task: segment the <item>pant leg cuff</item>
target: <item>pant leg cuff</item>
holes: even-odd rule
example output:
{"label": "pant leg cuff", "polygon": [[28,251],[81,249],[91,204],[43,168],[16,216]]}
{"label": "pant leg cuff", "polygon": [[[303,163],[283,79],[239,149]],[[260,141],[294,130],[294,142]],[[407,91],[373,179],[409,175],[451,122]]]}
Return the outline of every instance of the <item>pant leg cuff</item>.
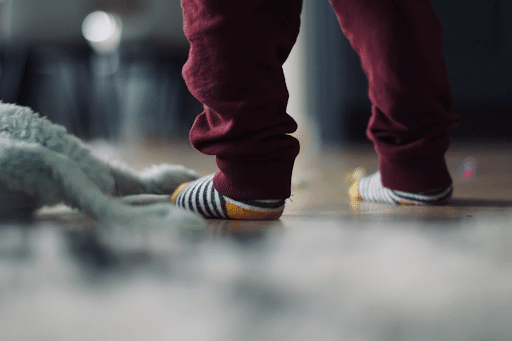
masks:
{"label": "pant leg cuff", "polygon": [[290,197],[291,193],[291,181],[294,159],[257,161],[258,162],[249,162],[233,160],[228,160],[217,157],[216,161],[220,171],[214,176],[213,185],[218,192],[233,199],[246,200],[283,199]]}
{"label": "pant leg cuff", "polygon": [[401,160],[391,160],[384,157],[379,157],[379,167],[381,174],[383,186],[395,190],[417,193],[439,188],[446,188],[452,184],[452,180],[449,173],[444,156],[434,156],[426,158]]}

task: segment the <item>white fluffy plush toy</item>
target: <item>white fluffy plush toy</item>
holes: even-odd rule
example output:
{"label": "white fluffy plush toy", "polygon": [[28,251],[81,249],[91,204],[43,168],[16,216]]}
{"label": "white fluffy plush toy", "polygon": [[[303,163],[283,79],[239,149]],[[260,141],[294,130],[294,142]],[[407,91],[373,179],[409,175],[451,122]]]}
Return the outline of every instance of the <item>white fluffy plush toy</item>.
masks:
{"label": "white fluffy plush toy", "polygon": [[43,206],[51,206],[62,203],[81,210],[102,222],[109,223],[144,227],[155,224],[160,227],[188,226],[193,227],[202,226],[202,220],[199,216],[176,207],[170,204],[170,195],[179,184],[198,178],[196,173],[178,165],[166,165],[156,166],[139,174],[122,164],[103,160],[93,154],[88,146],[75,136],[68,134],[65,128],[39,116],[29,108],[0,102],[0,218],[20,216],[33,213]]}

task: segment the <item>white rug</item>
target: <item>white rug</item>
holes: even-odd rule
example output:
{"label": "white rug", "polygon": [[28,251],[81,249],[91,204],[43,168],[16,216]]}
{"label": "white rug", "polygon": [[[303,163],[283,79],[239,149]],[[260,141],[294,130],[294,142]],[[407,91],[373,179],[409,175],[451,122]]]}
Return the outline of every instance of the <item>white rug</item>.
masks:
{"label": "white rug", "polygon": [[26,232],[15,226],[0,228],[0,340],[234,340],[511,340],[512,335],[512,232],[509,221],[491,218],[469,218],[441,224],[402,221],[382,222],[371,218],[341,222],[289,218],[284,226],[251,241],[217,236],[197,240],[189,235],[180,237],[168,229],[137,231],[113,229],[91,234],[43,225]]}

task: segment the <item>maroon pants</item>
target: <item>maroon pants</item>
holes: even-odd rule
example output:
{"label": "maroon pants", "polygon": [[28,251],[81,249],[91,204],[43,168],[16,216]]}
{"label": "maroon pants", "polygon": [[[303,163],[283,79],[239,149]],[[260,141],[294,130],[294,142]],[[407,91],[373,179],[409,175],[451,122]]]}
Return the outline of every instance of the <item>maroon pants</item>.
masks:
{"label": "maroon pants", "polygon": [[[214,186],[221,194],[238,199],[273,199],[289,197],[293,163],[299,151],[299,142],[289,134],[297,129],[296,123],[286,112],[288,94],[282,68],[295,42],[299,31],[302,0],[182,0],[185,33],[190,43],[189,58],[183,69],[183,76],[191,93],[204,105],[204,110],[197,118],[190,132],[190,141],[195,148],[206,154],[215,155],[219,170],[214,179]],[[459,118],[451,110],[453,100],[442,51],[442,28],[429,0],[330,0],[342,28],[360,58],[369,82],[369,95],[372,105],[372,114],[366,134],[373,141],[378,155],[383,184],[392,189],[415,192],[449,186],[452,182],[443,156],[449,145],[449,129],[457,124]]]}

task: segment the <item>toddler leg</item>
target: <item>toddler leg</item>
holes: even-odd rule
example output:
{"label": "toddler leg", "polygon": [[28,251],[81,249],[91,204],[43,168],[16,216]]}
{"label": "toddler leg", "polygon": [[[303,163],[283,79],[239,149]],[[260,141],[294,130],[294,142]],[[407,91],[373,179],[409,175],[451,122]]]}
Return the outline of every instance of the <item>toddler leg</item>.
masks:
{"label": "toddler leg", "polygon": [[[191,93],[204,105],[204,110],[196,119],[190,133],[190,140],[193,146],[204,154],[215,155],[219,171],[212,177],[181,188],[175,194],[176,204],[194,210],[195,205],[182,204],[189,201],[190,196],[200,196],[226,198],[226,202],[237,202],[238,207],[246,207],[248,201],[252,202],[251,208],[261,209],[261,203],[254,200],[275,200],[280,211],[284,199],[290,197],[291,177],[294,160],[299,151],[298,141],[289,135],[297,129],[296,123],[286,112],[288,97],[282,66],[294,45],[299,29],[302,0],[251,0],[235,1],[203,0],[182,0],[184,19],[184,31],[190,43],[189,57],[183,69],[183,76]],[[272,211],[269,217],[277,217]],[[226,206],[219,201],[219,206]]]}
{"label": "toddler leg", "polygon": [[[442,27],[429,0],[384,0],[380,1],[358,0],[331,0],[343,31],[360,57],[362,66],[369,80],[369,96],[372,103],[372,114],[366,134],[373,141],[379,157],[379,174],[359,183],[359,196],[364,200],[374,201],[384,193],[378,186],[412,197],[411,193],[451,192],[452,181],[448,171],[444,157],[450,141],[449,129],[458,123],[459,117],[451,111],[453,100],[442,51]],[[380,192],[378,196],[368,194],[376,191]]]}

